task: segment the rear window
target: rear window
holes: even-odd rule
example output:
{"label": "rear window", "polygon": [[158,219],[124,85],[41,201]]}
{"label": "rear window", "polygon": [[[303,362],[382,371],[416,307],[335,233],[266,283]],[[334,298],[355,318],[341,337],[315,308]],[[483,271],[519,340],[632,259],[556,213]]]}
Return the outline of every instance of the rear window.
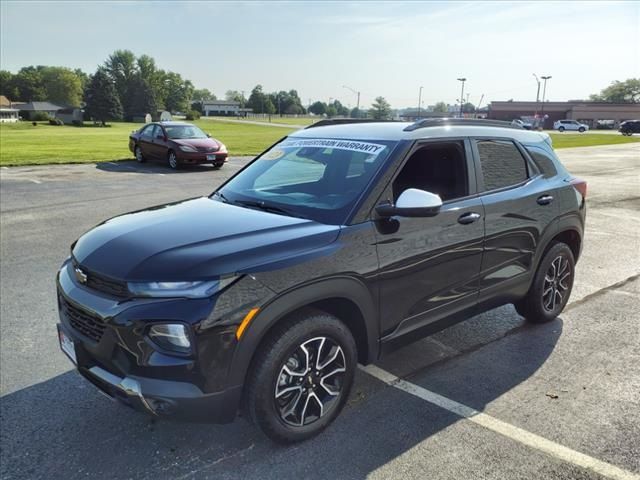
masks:
{"label": "rear window", "polygon": [[509,187],[523,182],[528,178],[527,173],[526,163],[524,158],[514,143],[510,141],[498,140],[481,140],[476,142],[481,164],[485,190],[494,190]]}

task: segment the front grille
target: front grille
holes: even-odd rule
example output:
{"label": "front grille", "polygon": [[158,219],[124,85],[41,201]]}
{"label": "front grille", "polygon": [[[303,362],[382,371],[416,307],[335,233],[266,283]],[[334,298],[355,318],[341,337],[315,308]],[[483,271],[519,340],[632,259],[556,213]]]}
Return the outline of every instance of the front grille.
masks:
{"label": "front grille", "polygon": [[124,282],[111,279],[92,272],[86,272],[87,277],[86,286],[89,288],[112,295],[122,297],[128,296],[128,289],[126,283]]}
{"label": "front grille", "polygon": [[217,151],[217,148],[213,147],[196,147],[197,151],[199,152],[212,153]]}
{"label": "front grille", "polygon": [[69,302],[61,295],[59,297],[60,307],[63,313],[68,320],[70,325],[77,331],[87,337],[97,342],[100,341],[104,333],[106,326],[100,318],[85,311],[75,306]]}

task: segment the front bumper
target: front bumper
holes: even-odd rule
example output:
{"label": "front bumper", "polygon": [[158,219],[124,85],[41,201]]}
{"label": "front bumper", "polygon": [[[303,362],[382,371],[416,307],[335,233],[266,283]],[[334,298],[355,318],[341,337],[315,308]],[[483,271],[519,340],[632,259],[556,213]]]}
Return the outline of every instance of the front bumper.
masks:
{"label": "front bumper", "polygon": [[[206,164],[221,165],[227,161],[228,153],[218,153],[214,152],[210,153],[192,152],[177,151],[177,157],[178,161],[183,164]],[[206,155],[212,155],[215,157],[212,159],[208,159]]]}
{"label": "front bumper", "polygon": [[[60,271],[57,279],[60,319],[58,327],[73,343],[79,373],[110,397],[133,408],[156,416],[188,421],[227,423],[234,419],[238,409],[242,392],[242,385],[229,383],[227,375],[236,347],[234,328],[229,326],[213,327],[199,330],[196,351],[192,357],[179,357],[157,351],[146,341],[143,333],[149,321],[179,319],[199,328],[196,324],[212,310],[211,300],[165,299],[125,300],[97,293],[81,285],[70,273],[68,261]],[[79,330],[78,312],[100,323],[99,327],[87,323]]]}

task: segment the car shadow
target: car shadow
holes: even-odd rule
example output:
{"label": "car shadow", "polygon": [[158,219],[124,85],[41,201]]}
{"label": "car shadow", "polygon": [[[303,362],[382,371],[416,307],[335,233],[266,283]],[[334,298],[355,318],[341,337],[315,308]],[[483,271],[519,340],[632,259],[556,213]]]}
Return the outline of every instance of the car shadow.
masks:
{"label": "car shadow", "polygon": [[[228,425],[185,424],[156,420],[107,399],[73,370],[45,381],[4,396],[0,405],[2,428],[0,434],[2,457],[0,478],[202,478],[363,478],[437,433],[461,421],[456,415],[380,382],[359,370],[347,407],[335,423],[318,437],[298,445],[282,446],[271,443],[246,421],[239,419]],[[559,319],[547,324],[534,326],[522,325],[518,316],[513,321],[518,323],[515,329],[499,331],[493,341],[421,367],[416,364],[407,379],[423,387],[479,410],[533,375],[545,362],[554,349],[562,333],[563,321]],[[460,336],[472,336],[475,322],[492,322],[490,312],[456,327]],[[386,358],[380,365],[389,371],[400,367],[406,352],[402,349]],[[444,347],[459,352],[457,340]],[[440,343],[450,341],[441,337]]]}
{"label": "car shadow", "polygon": [[179,174],[199,172],[214,172],[219,170],[210,165],[199,165],[187,166],[174,170],[163,164],[158,162],[150,162],[140,163],[134,160],[125,160],[114,162],[101,162],[96,164],[96,169],[107,172],[116,173],[133,173],[156,174]]}

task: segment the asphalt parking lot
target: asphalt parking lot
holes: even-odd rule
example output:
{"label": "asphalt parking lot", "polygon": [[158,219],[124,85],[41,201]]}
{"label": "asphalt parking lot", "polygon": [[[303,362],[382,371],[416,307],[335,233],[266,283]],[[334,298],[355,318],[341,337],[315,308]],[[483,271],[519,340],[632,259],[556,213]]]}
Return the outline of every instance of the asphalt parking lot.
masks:
{"label": "asphalt parking lot", "polygon": [[70,245],[85,230],[113,215],[170,201],[207,194],[248,160],[234,157],[220,172],[204,168],[172,172],[163,167],[129,162],[0,169],[0,221],[2,266],[0,270],[0,479],[47,478],[312,478],[553,479],[640,478],[640,144],[615,146],[568,149],[557,152],[570,171],[589,182],[586,238],[572,298],[562,317],[547,325],[529,326],[508,306],[491,311],[396,352],[367,371],[359,371],[349,404],[335,424],[316,439],[291,447],[274,446],[242,418],[229,425],[197,425],[159,422],[109,401],[76,373],[58,347],[55,326],[57,318],[54,276]]}

